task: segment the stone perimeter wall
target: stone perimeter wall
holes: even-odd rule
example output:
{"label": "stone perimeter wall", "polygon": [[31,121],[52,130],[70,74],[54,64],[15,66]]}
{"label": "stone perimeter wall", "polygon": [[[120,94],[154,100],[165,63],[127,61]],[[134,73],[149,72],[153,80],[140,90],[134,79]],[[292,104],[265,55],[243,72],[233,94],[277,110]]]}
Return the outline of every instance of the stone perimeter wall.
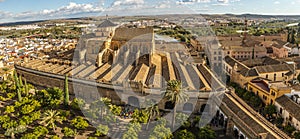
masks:
{"label": "stone perimeter wall", "polygon": [[[127,104],[129,97],[133,97],[138,98],[140,104],[144,104],[142,103],[145,102],[145,98],[140,94],[129,94],[124,91],[123,87],[119,86],[113,86],[109,84],[101,84],[94,82],[79,79],[75,78],[69,77],[69,90],[71,95],[75,95],[76,97],[84,99],[88,103],[93,101],[100,97],[107,97],[111,99],[114,104],[118,105]],[[15,67],[17,74],[22,76],[22,78],[27,80],[28,83],[39,86],[49,88],[53,87],[57,87],[63,90],[64,88],[64,83],[65,77],[62,75],[53,74],[30,69],[17,65]],[[197,113],[200,112],[201,107],[205,106],[209,97],[209,92],[201,94],[198,98],[194,98],[197,100],[195,107],[193,104],[193,113]],[[166,100],[162,99],[158,105],[160,109],[165,109]],[[160,101],[161,95],[151,95],[151,98],[155,98]],[[179,111],[182,111],[184,104],[178,105]],[[189,102],[192,104],[194,102]]]}

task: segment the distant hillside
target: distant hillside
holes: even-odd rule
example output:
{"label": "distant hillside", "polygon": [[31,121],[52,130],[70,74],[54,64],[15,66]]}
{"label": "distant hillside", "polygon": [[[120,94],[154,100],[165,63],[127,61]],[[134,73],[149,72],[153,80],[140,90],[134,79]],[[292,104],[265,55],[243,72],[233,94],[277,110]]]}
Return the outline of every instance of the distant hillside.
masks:
{"label": "distant hillside", "polygon": [[[123,20],[146,19],[153,18],[151,19],[160,18],[162,19],[167,18],[184,18],[193,16],[198,17],[196,16],[201,16],[205,18],[222,18],[226,19],[231,18],[243,18],[245,17],[249,19],[272,19],[270,18],[289,20],[300,20],[300,15],[269,15],[249,14],[242,14],[238,15],[236,14],[232,14],[228,13],[230,14],[171,14],[159,15],[131,16],[110,16],[108,17],[112,20],[118,20],[122,19]],[[92,20],[97,21],[105,19],[105,16],[101,16],[97,17],[87,17],[71,18],[59,19],[47,20],[27,21],[4,23],[0,24],[0,26],[12,26],[21,25],[34,24],[46,22],[47,23],[60,22],[64,22],[71,21],[69,22],[78,21],[83,21]]]}

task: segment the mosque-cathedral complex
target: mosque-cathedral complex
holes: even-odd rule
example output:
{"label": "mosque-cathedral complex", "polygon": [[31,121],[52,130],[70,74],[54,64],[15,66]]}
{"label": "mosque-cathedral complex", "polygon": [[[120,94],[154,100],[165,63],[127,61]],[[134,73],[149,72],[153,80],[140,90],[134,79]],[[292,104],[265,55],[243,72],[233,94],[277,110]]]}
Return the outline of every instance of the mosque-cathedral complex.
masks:
{"label": "mosque-cathedral complex", "polygon": [[[183,87],[189,96],[188,102],[176,105],[178,111],[205,115],[201,118],[210,118],[217,112],[217,118],[220,118],[226,130],[226,134],[237,134],[242,137],[251,138],[289,138],[288,136],[270,123],[264,120],[238,97],[231,88],[225,89],[224,84],[207,65],[205,57],[197,56],[197,58],[193,57],[187,46],[183,43],[179,42],[173,38],[161,36],[155,33],[153,27],[129,27],[125,25],[116,25],[107,19],[95,28],[85,29],[76,46],[74,53],[71,54],[69,60],[61,58],[37,59],[32,59],[26,58],[21,62],[15,64],[15,68],[18,74],[34,85],[42,87],[55,87],[64,88],[65,76],[69,76],[69,91],[78,97],[91,102],[100,97],[107,97],[111,99],[113,104],[122,105],[128,104],[135,107],[142,108],[146,101],[151,99],[157,102],[160,110],[170,111],[175,107],[173,103],[162,98],[162,94],[166,89],[167,81],[172,80],[178,80],[182,81]],[[226,57],[224,62],[231,63]],[[212,50],[217,52],[218,48]],[[223,96],[221,92],[226,92]]]}
{"label": "mosque-cathedral complex", "polygon": [[[185,109],[191,111],[196,107],[198,107],[194,112],[200,111],[200,107],[205,104],[210,92],[224,90],[224,87],[205,64],[205,60],[194,61],[187,50],[185,45],[178,42],[165,40],[154,33],[153,27],[132,28],[116,25],[107,19],[96,27],[98,28],[91,28],[86,30],[78,42],[73,57],[73,61],[57,59],[25,59],[24,62],[20,63],[15,66],[18,73],[26,78],[30,82],[37,85],[48,87],[58,86],[63,88],[63,80],[65,75],[70,76],[70,82],[75,87],[70,86],[70,90],[77,89],[73,93],[79,96],[88,97],[94,99],[100,96],[109,97],[117,104],[132,103],[132,105],[138,106],[147,99],[144,96],[151,94],[151,99],[156,98],[160,98],[167,81],[176,79],[183,81],[183,86],[189,93],[190,97],[194,97],[195,99],[201,98],[198,106],[189,105]],[[163,109],[167,107],[163,102],[160,106]],[[130,96],[130,91],[135,92],[134,96]],[[117,90],[121,90],[122,94],[116,94]],[[96,83],[97,89],[93,89]],[[99,90],[95,93],[93,90]]]}

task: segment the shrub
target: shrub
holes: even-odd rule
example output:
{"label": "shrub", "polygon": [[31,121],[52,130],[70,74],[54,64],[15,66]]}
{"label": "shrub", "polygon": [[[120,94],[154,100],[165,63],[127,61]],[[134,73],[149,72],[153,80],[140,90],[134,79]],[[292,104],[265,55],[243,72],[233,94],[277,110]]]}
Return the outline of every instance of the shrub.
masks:
{"label": "shrub", "polygon": [[0,97],[0,101],[6,101],[7,99],[5,97],[1,96]]}
{"label": "shrub", "polygon": [[148,113],[144,110],[140,110],[136,109],[136,111],[135,109],[132,115],[133,121],[140,123],[147,123],[148,121],[148,117],[149,119]]}
{"label": "shrub", "polygon": [[7,115],[2,115],[4,116],[0,116],[0,124],[10,121],[10,117]]}
{"label": "shrub", "polygon": [[167,128],[163,125],[159,124],[155,126],[153,130],[150,134],[149,138],[152,139],[171,139],[172,137],[172,133],[170,129],[171,128]]}
{"label": "shrub", "polygon": [[34,128],[34,132],[33,133],[38,136],[38,137],[47,135],[49,132],[47,128],[43,126],[39,126]]}
{"label": "shrub", "polygon": [[183,113],[178,113],[177,112],[176,116],[175,120],[176,118],[176,123],[177,123],[182,126],[187,127],[191,126],[190,125],[190,121],[189,123],[188,118],[189,116]]}
{"label": "shrub", "polygon": [[17,126],[18,125],[16,121],[12,120],[5,122],[2,124],[2,128],[5,129],[13,128]]}
{"label": "shrub", "polygon": [[284,131],[290,134],[291,134],[296,130],[293,126],[289,125],[288,125],[284,127]]}
{"label": "shrub", "polygon": [[7,93],[7,97],[10,99],[12,99],[17,95],[14,93]]}
{"label": "shrub", "polygon": [[12,137],[13,138],[15,134],[24,133],[27,129],[27,127],[22,125],[19,126],[15,128],[11,128],[6,130],[4,135],[7,136]]}
{"label": "shrub", "polygon": [[25,134],[25,135],[20,138],[22,139],[38,139],[38,138],[35,134],[31,133],[29,133]]}
{"label": "shrub", "polygon": [[84,129],[88,127],[89,125],[89,123],[83,118],[79,116],[78,116],[72,120],[71,123],[75,128],[80,129]]}
{"label": "shrub", "polygon": [[77,110],[81,110],[79,109],[85,105],[85,101],[82,99],[78,98],[74,98],[70,105],[71,105],[71,108]]}
{"label": "shrub", "polygon": [[176,133],[175,135],[175,139],[196,139],[195,135],[191,132],[190,132],[185,129],[183,130],[182,130]]}
{"label": "shrub", "polygon": [[113,114],[116,115],[120,115],[120,114],[122,110],[123,109],[119,106],[114,105],[110,105],[110,109]]}
{"label": "shrub", "polygon": [[64,136],[67,137],[74,137],[77,133],[76,129],[74,130],[71,129],[67,127],[64,127],[63,130]]}
{"label": "shrub", "polygon": [[99,136],[98,137],[107,135],[109,130],[108,126],[106,125],[104,125],[100,124],[97,128],[96,133],[95,131],[95,136]]}
{"label": "shrub", "polygon": [[8,113],[13,113],[15,111],[14,106],[6,106],[5,111],[5,113],[10,114]]}

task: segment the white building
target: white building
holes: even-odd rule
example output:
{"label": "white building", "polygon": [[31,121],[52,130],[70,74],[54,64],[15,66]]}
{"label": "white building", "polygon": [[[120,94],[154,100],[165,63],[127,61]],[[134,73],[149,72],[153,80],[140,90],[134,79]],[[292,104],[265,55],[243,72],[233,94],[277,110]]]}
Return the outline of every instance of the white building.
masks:
{"label": "white building", "polygon": [[[285,95],[283,95],[275,100],[275,104],[274,104],[276,107],[277,113],[284,119],[284,123],[288,123],[290,124],[298,130],[300,130],[300,105],[296,103],[298,99],[294,99],[296,100],[296,102],[292,99]],[[297,96],[299,97],[298,94]]]}

